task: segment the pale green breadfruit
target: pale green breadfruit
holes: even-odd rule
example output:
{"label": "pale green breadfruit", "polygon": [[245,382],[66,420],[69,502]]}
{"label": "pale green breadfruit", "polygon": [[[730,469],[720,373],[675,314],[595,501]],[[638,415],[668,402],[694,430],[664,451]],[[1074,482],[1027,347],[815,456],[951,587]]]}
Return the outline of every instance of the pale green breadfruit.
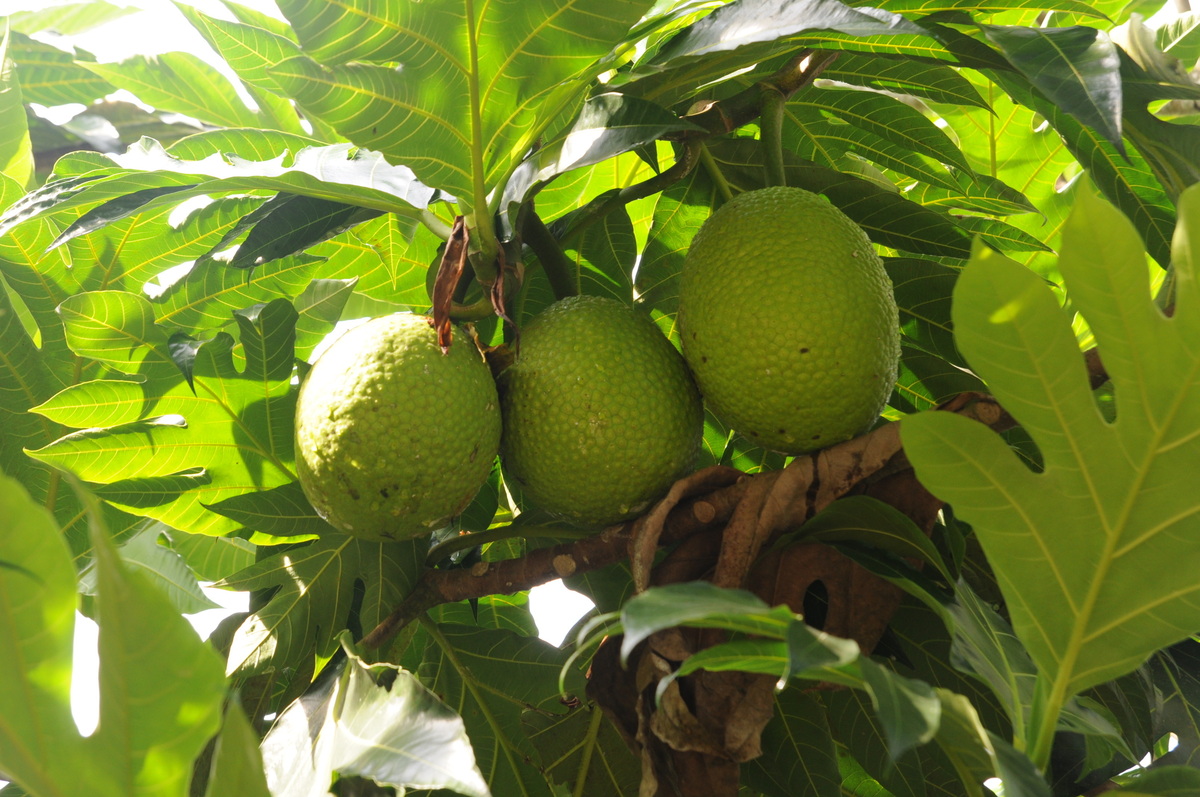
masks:
{"label": "pale green breadfruit", "polygon": [[500,411],[494,380],[470,336],[457,329],[448,354],[443,354],[427,317],[399,312],[361,325],[343,335],[319,358],[302,385],[296,412],[297,475],[307,497],[324,520],[349,535],[372,540],[401,540],[424,535],[447,524],[469,504],[489,474],[500,444]]}
{"label": "pale green breadfruit", "polygon": [[606,297],[580,296],[561,300],[540,313],[522,331],[518,358],[499,378],[504,424],[501,458],[505,474],[529,502],[580,526],[602,526],[641,514],[694,465],[702,438],[703,414],[699,395],[680,355],[648,317]]}
{"label": "pale green breadfruit", "polygon": [[888,276],[864,231],[823,197],[798,188],[773,187],[740,194],[713,213],[697,234],[686,256],[681,277],[678,323],[683,352],[711,412],[750,440],[766,448],[793,454],[819,449],[860,434],[877,419],[896,381],[899,352],[898,313]]}

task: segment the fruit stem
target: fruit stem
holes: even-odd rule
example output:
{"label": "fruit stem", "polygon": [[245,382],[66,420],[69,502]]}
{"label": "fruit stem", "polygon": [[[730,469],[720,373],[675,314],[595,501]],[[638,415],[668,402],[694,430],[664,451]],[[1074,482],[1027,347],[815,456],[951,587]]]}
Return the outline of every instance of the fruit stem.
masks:
{"label": "fruit stem", "polygon": [[786,186],[786,172],[783,156],[782,130],[786,107],[786,97],[777,87],[765,82],[761,87],[761,100],[760,145],[766,170],[766,185],[771,186]]}
{"label": "fruit stem", "polygon": [[697,140],[684,142],[678,145],[676,161],[672,166],[658,174],[643,181],[626,187],[611,195],[604,202],[588,204],[583,211],[573,216],[569,225],[559,239],[564,242],[575,239],[582,231],[612,211],[629,203],[662,192],[689,174],[699,161],[702,144]]}
{"label": "fruit stem", "polygon": [[550,283],[556,299],[561,299],[578,294],[578,289],[574,279],[575,265],[565,254],[559,242],[538,215],[530,209],[522,215],[521,235],[523,240],[535,253]]}
{"label": "fruit stem", "polygon": [[449,316],[453,321],[462,322],[479,321],[494,314],[494,309],[489,294],[486,290],[483,296],[474,302],[466,305],[454,302],[450,306]]}
{"label": "fruit stem", "polygon": [[444,241],[449,240],[452,232],[452,227],[432,212],[427,209],[421,211],[420,218],[422,223],[432,232]]}
{"label": "fruit stem", "polygon": [[707,146],[702,144],[700,148],[700,160],[722,197],[723,201],[729,201],[734,196],[731,187]]}

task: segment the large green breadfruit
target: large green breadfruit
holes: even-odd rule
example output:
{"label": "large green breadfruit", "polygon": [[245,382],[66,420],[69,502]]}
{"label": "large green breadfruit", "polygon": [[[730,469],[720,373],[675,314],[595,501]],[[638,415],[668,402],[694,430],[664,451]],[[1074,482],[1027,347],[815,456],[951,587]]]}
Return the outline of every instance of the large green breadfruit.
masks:
{"label": "large green breadfruit", "polygon": [[681,278],[678,321],[683,353],[712,412],[735,430],[766,448],[794,454],[822,448],[860,434],[877,419],[896,381],[899,352],[898,313],[888,276],[864,231],[823,197],[797,188],[773,187],[740,194],[717,210],[698,231],[686,256]]}
{"label": "large green breadfruit", "polygon": [[497,454],[500,435],[499,405],[494,381],[471,337],[458,329],[448,354],[443,354],[427,317],[399,312],[364,323],[343,335],[320,357],[301,386],[296,413],[297,475],[306,495],[318,513],[334,527],[353,536],[375,540],[402,540],[424,535],[447,524],[468,505],[486,479]]}
{"label": "large green breadfruit", "polygon": [[500,375],[500,387],[504,426],[501,454],[505,475],[528,501],[560,517],[581,526],[602,526],[639,515],[694,465],[702,438],[703,414],[699,395],[680,355],[648,317],[606,297],[581,296],[561,300],[540,313],[523,329],[517,361]]}

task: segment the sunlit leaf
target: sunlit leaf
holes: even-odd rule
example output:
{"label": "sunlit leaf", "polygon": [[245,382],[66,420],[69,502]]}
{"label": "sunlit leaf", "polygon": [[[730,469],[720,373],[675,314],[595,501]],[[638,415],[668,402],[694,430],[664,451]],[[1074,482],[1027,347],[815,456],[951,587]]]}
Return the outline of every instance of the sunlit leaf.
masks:
{"label": "sunlit leaf", "polygon": [[230,700],[227,705],[220,733],[216,740],[211,769],[207,781],[205,797],[222,797],[235,794],[244,797],[270,797],[263,769],[262,757],[259,751],[259,740],[238,701]]}
{"label": "sunlit leaf", "polygon": [[[279,191],[413,216],[433,199],[433,191],[417,182],[408,168],[389,166],[379,155],[343,145],[308,148],[274,154],[260,161],[213,152],[197,160],[184,160],[166,151],[159,143],[148,138],[121,155],[109,156],[117,165],[91,170],[87,175],[51,181],[9,207],[0,226],[0,232],[37,217],[51,209],[60,210],[86,203],[117,201],[122,203],[110,211],[91,213],[98,223],[88,224],[86,219],[60,238],[59,243],[135,213],[143,213],[165,206],[173,206],[193,196],[252,191]],[[146,201],[130,202],[124,198],[146,189],[156,194],[138,196]],[[219,144],[220,137],[208,145]]]}
{"label": "sunlit leaf", "polygon": [[209,16],[182,2],[176,6],[240,79],[244,82],[263,113],[268,114],[272,127],[288,132],[299,133],[303,131],[295,111],[285,99],[279,96],[281,90],[267,72],[270,67],[286,59],[300,54],[300,50],[291,39],[254,25],[227,21]]}
{"label": "sunlit leaf", "polygon": [[1121,84],[1117,49],[1106,33],[1090,27],[1042,28],[983,26],[984,33],[1051,103],[1086,126],[1095,130],[1119,152],[1125,153],[1121,136]]}
{"label": "sunlit leaf", "polygon": [[[357,144],[383,152],[392,162],[410,165],[423,180],[475,205],[484,198],[479,188],[502,182],[548,125],[575,103],[586,81],[602,69],[596,64],[650,5],[646,0],[539,0],[517,6],[497,4],[464,7],[458,0],[414,4],[356,0],[333,6],[314,0],[288,0],[280,5],[296,30],[303,48],[312,58],[289,58],[271,70],[272,77],[308,112],[328,123]],[[400,70],[382,64],[402,63]]]}
{"label": "sunlit leaf", "polygon": [[97,572],[96,618],[99,625],[100,685],[100,716],[96,732],[86,741],[92,755],[125,794],[176,794],[190,781],[192,762],[219,726],[225,686],[219,655],[197,637],[191,626],[163,594],[142,575],[123,566],[98,524],[92,525]]}
{"label": "sunlit leaf", "polygon": [[185,114],[201,121],[228,127],[255,127],[259,116],[247,106],[237,94],[233,84],[214,67],[193,54],[181,52],[171,52],[155,56],[136,56],[114,64],[85,63],[86,68],[104,79],[133,93],[144,103],[158,109]]}
{"label": "sunlit leaf", "polygon": [[7,655],[0,657],[0,710],[6,721],[0,725],[0,769],[32,792],[55,793],[61,788],[71,791],[77,764],[84,751],[70,712],[72,640],[77,600],[74,589],[74,570],[67,547],[50,515],[31,500],[27,492],[16,482],[0,473],[0,503],[6,522],[0,525],[0,632]]}
{"label": "sunlit leaf", "polygon": [[284,709],[262,743],[262,756],[272,797],[318,797],[327,793],[334,773],[364,776],[397,787],[446,788],[469,797],[488,797],[490,792],[477,764],[461,718],[409,672],[386,664],[371,665],[349,652],[340,672],[323,678],[313,690]]}
{"label": "sunlit leaf", "polygon": [[71,103],[88,104],[116,90],[116,87],[103,78],[89,71],[86,65],[92,61],[86,54],[69,52],[19,33],[12,33],[10,56],[19,64],[19,76],[24,102],[34,102],[50,107]]}
{"label": "sunlit leaf", "polygon": [[278,588],[268,603],[245,620],[235,635],[228,659],[227,672],[242,677],[269,670],[297,666],[304,657],[331,655],[335,647],[335,638],[347,626],[357,581],[361,581],[370,597],[364,607],[364,624],[372,627],[411,589],[424,556],[418,543],[380,543],[363,541],[344,535],[330,534],[311,543],[270,556],[223,580],[218,586],[240,590]]}
{"label": "sunlit leaf", "polygon": [[919,97],[928,101],[987,107],[977,89],[955,69],[947,65],[924,63],[913,60],[886,59],[851,53],[843,53],[822,71],[823,78]]}
{"label": "sunlit leaf", "polygon": [[[238,371],[233,358],[234,338],[223,332],[199,347],[191,385],[175,365],[167,348],[165,332],[154,323],[152,305],[140,296],[117,291],[98,291],[76,295],[61,308],[70,340],[78,353],[145,376],[145,381],[112,385],[100,394],[95,382],[70,387],[54,398],[51,408],[70,407],[73,420],[86,428],[30,453],[40,461],[73,471],[86,480],[111,486],[124,480],[172,477],[202,469],[209,478],[162,484],[163,500],[148,506],[125,504],[130,511],[156,518],[173,527],[196,533],[224,533],[237,527],[203,507],[229,497],[294,481],[292,471],[292,349],[296,312],[287,300],[276,300],[254,316],[236,315],[246,366]],[[99,427],[87,420],[111,420],[116,412],[123,422],[112,427]],[[130,383],[141,387],[140,399],[128,390]],[[97,396],[115,400],[115,406],[96,402]]]}
{"label": "sunlit leaf", "polygon": [[[1092,326],[1115,386],[1118,423],[1106,423],[1097,410],[1075,339],[1053,296],[1035,275],[980,249],[956,286],[954,315],[957,344],[999,400],[1028,430],[1046,463],[1043,473],[1032,473],[992,432],[959,416],[929,412],[904,420],[904,443],[922,481],[972,523],[994,567],[1017,633],[1038,667],[1039,694],[1051,703],[1035,721],[1043,733],[1068,696],[1132,670],[1154,651],[1183,637],[1200,619],[1193,583],[1175,573],[1170,563],[1192,555],[1187,531],[1195,516],[1191,492],[1175,485],[1196,453],[1189,445],[1198,424],[1187,396],[1196,389],[1194,357],[1186,324],[1194,324],[1191,282],[1183,280],[1177,313],[1168,320],[1151,303],[1143,247],[1128,222],[1110,207],[1083,194],[1069,222],[1060,263],[1074,302]],[[1188,275],[1193,267],[1188,244],[1197,213],[1194,192],[1184,194],[1184,225],[1177,240],[1174,267]],[[1150,570],[1159,575],[1150,583],[1141,576]]]}
{"label": "sunlit leaf", "polygon": [[9,53],[10,33],[6,30],[0,44],[0,172],[22,185],[28,184],[33,172],[33,154],[24,110],[19,80],[12,60]]}
{"label": "sunlit leaf", "polygon": [[[118,547],[121,560],[131,572],[137,572],[164,594],[179,613],[189,614],[219,607],[201,589],[194,574],[181,556],[169,547],[158,544],[164,532],[162,525],[154,522]],[[95,595],[98,588],[98,566],[93,563],[80,574],[80,591],[84,594]]]}

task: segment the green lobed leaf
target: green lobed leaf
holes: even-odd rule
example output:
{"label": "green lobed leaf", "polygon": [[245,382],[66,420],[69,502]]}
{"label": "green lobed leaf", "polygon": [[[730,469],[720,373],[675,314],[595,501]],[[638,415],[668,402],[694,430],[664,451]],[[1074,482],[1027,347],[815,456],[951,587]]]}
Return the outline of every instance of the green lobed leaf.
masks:
{"label": "green lobed leaf", "polygon": [[941,64],[925,63],[913,60],[887,59],[852,53],[843,53],[822,71],[823,78],[917,97],[934,102],[968,105],[986,109],[987,105],[975,86],[952,67]]}
{"label": "green lobed leaf", "polygon": [[71,103],[89,104],[115,91],[117,87],[87,69],[92,57],[83,53],[66,51],[14,31],[11,38],[10,55],[18,65],[23,100],[51,107]]}
{"label": "green lobed leaf", "polygon": [[74,35],[82,33],[135,12],[137,7],[127,6],[117,6],[104,0],[88,0],[81,2],[56,4],[43,9],[18,11],[9,15],[9,23],[12,29],[27,34],[49,31],[54,31],[63,35]]}
{"label": "green lobed leaf", "polygon": [[27,185],[33,174],[34,162],[28,127],[22,101],[20,83],[9,50],[11,32],[6,29],[0,45],[0,172],[22,185]]}
{"label": "green lobed leaf", "polygon": [[[281,191],[413,216],[433,198],[433,192],[413,179],[409,168],[388,166],[377,153],[355,150],[348,145],[306,148],[274,154],[265,160],[246,159],[213,152],[198,160],[181,160],[151,139],[145,139],[122,155],[110,157],[120,167],[90,167],[87,175],[51,181],[10,206],[0,223],[0,234],[52,210],[60,210],[86,203],[117,199],[120,204],[96,216],[99,222],[110,223],[131,214],[174,205],[193,196],[252,191]],[[136,195],[133,202],[122,199],[141,190],[159,191],[157,195]],[[65,232],[59,242],[97,227]],[[228,140],[226,136],[205,143],[218,146]]]}
{"label": "green lobed leaf", "polygon": [[[785,153],[788,185],[823,194],[865,231],[874,243],[921,255],[956,258],[968,256],[970,250],[968,234],[947,215],[922,206],[871,182],[807,161],[791,158]],[[736,139],[709,144],[718,168],[732,187],[743,191],[764,187],[758,143],[749,139]]]}
{"label": "green lobed leaf", "polygon": [[253,26],[295,42],[296,38],[295,32],[286,20],[282,20],[257,8],[228,0],[222,0],[222,4],[232,15],[236,20],[244,24]]}
{"label": "green lobed leaf", "polygon": [[[897,124],[894,133],[881,138],[877,129],[861,125],[862,117],[847,117],[824,101],[824,94],[816,94],[810,101],[789,102],[784,129],[784,143],[787,151],[825,167],[846,169],[842,165],[848,158],[862,159],[924,183],[933,184],[951,190],[957,185],[945,167],[929,162],[920,151],[910,145],[915,133]],[[880,96],[885,102],[894,103],[916,113],[902,103]],[[892,191],[895,187],[883,176],[886,190]],[[867,92],[844,92],[848,94],[867,94]]]}
{"label": "green lobed leaf", "polygon": [[167,533],[171,540],[172,547],[183,559],[191,570],[202,580],[215,582],[227,577],[253,564],[255,556],[255,546],[250,542],[234,536],[219,537],[191,534],[171,529]]}
{"label": "green lobed leaf", "polygon": [[1168,53],[1184,62],[1195,62],[1200,56],[1200,13],[1199,12],[1182,13],[1166,21],[1155,30],[1155,36],[1158,47],[1163,53]]}
{"label": "green lobed leaf", "polygon": [[949,578],[948,568],[931,540],[910,518],[888,504],[868,496],[846,496],[834,502],[803,524],[796,538],[832,543],[843,542],[863,543],[885,550],[902,557],[915,559],[932,566],[945,577]]}
{"label": "green lobed leaf", "polygon": [[898,379],[888,404],[906,413],[934,408],[960,393],[973,391],[986,392],[986,386],[972,373],[937,355],[933,355],[916,348],[902,340]]}
{"label": "green lobed leaf", "polygon": [[614,724],[607,719],[598,705],[585,704],[568,710],[566,714],[552,714],[537,712],[525,712],[522,717],[523,730],[540,755],[547,775],[556,784],[565,784],[585,794],[607,794],[620,795],[636,793],[641,779],[641,764]]}
{"label": "green lobed leaf", "polygon": [[1050,797],[1050,789],[1031,762],[1000,737],[983,727],[970,701],[961,695],[940,688],[936,691],[942,707],[941,721],[935,739],[938,745],[950,760],[959,778],[964,795],[984,797],[983,781],[1002,776],[1006,795],[1013,797]]}
{"label": "green lobed leaf", "polygon": [[[577,292],[582,294],[608,296],[626,305],[633,303],[632,271],[637,257],[637,246],[631,219],[623,206],[604,215],[598,222],[589,225],[565,247],[564,253],[572,269],[569,275]],[[570,224],[572,216],[568,215],[552,228],[552,232]],[[617,188],[596,199],[601,201],[616,194]]]}
{"label": "green lobed leaf", "polygon": [[569,128],[521,162],[504,188],[501,207],[506,210],[522,201],[534,190],[558,176],[572,170],[596,164],[650,143],[667,133],[700,129],[658,105],[634,96],[607,92],[588,98]]}
{"label": "green lobed leaf", "polygon": [[[569,654],[536,638],[526,638],[510,632],[457,625],[443,625],[422,621],[422,628],[431,636],[419,672],[422,680],[462,716],[478,762],[494,794],[550,795],[551,788],[542,769],[551,764],[534,745],[524,730],[533,720],[522,720],[528,712],[535,712],[548,722],[569,712],[559,691],[559,678]],[[581,695],[584,685],[581,674],[575,668],[565,670],[567,694]]]}
{"label": "green lobed leaf", "polygon": [[289,38],[254,25],[218,19],[203,13],[188,5],[176,3],[178,9],[232,70],[244,83],[271,122],[270,127],[292,133],[302,133],[303,129],[295,111],[285,99],[279,96],[281,89],[268,72],[270,67],[290,57],[301,55],[298,46]]}
{"label": "green lobed leaf", "polygon": [[238,795],[242,797],[270,797],[265,777],[262,756],[259,750],[259,739],[238,700],[229,700],[226,707],[220,733],[216,738],[211,767],[204,797],[223,797],[227,795]]}
{"label": "green lobed leaf", "polygon": [[[870,696],[860,689],[822,692],[821,699],[827,709],[831,732],[843,753],[839,768],[848,774],[847,781],[859,783],[868,797],[925,797],[927,793],[925,774],[917,756],[906,756],[897,762],[891,758],[885,730],[872,708]],[[852,748],[856,767],[847,767],[845,759]],[[886,788],[886,792],[874,791],[872,787]]]}
{"label": "green lobed leaf", "polygon": [[155,56],[135,56],[113,64],[85,63],[87,69],[102,78],[135,94],[142,102],[157,109],[185,114],[201,121],[224,127],[256,127],[260,115],[251,110],[237,94],[233,84],[215,68],[191,53],[170,52]]}
{"label": "green lobed leaf", "polygon": [[691,240],[710,215],[717,200],[717,187],[706,176],[703,169],[694,169],[688,175],[659,194],[656,201],[651,229],[635,275],[635,286],[641,303],[651,308],[660,327],[673,341],[678,339],[674,321],[678,306],[678,279]]}
{"label": "green lobed leaf", "polygon": [[85,742],[89,755],[123,794],[170,796],[182,792],[191,779],[192,763],[219,726],[225,687],[220,657],[202,640],[166,597],[140,573],[127,569],[120,561],[99,520],[98,507],[91,506],[93,546],[96,554],[97,580],[96,617],[99,627],[100,685],[100,714],[97,729]]}
{"label": "green lobed leaf", "polygon": [[1150,672],[1160,703],[1152,709],[1153,737],[1160,738],[1169,733],[1174,733],[1178,742],[1177,747],[1158,760],[1161,765],[1180,765],[1195,766],[1200,759],[1200,671],[1197,667],[1197,642],[1190,641],[1158,653],[1150,661]]}
{"label": "green lobed leaf", "polygon": [[[54,401],[74,409],[74,419],[87,427],[29,453],[37,460],[74,472],[87,481],[111,486],[108,500],[187,532],[217,534],[234,530],[234,523],[206,510],[204,505],[249,492],[268,489],[295,480],[291,471],[294,388],[290,383],[296,310],[285,300],[274,300],[253,317],[237,315],[245,367],[240,371],[234,366],[234,339],[225,332],[202,344],[197,351],[191,384],[177,367],[167,347],[164,331],[153,323],[150,303],[138,295],[115,291],[94,291],[75,295],[61,306],[69,337],[79,353],[143,375],[141,399],[127,391],[129,382],[114,386],[120,404],[111,406],[92,402],[97,395],[95,382],[67,388]],[[143,498],[121,505],[119,495],[134,496],[149,487],[163,496],[145,507]],[[121,424],[103,428],[87,422],[89,409],[97,419],[122,418]]]}
{"label": "green lobed leaf", "polygon": [[327,793],[334,774],[366,776],[381,784],[418,788],[446,788],[469,797],[487,797],[490,792],[476,762],[461,718],[409,671],[387,664],[370,665],[348,650],[340,672],[325,676],[313,689],[283,710],[261,745],[267,780],[272,797],[318,797]]}
{"label": "green lobed leaf", "polygon": [[[309,58],[292,58],[271,69],[272,76],[306,112],[326,122],[355,143],[377,149],[394,162],[409,164],[423,180],[475,205],[484,199],[482,188],[502,183],[549,123],[573,105],[589,79],[603,69],[597,63],[651,5],[644,0],[538,0],[520,5],[492,4],[465,8],[456,0],[440,0],[419,5],[357,0],[332,5],[314,0],[290,0],[281,4]],[[400,70],[381,64],[402,63]]]}
{"label": "green lobed leaf", "polygon": [[825,89],[814,92],[802,92],[793,103],[811,107],[834,116],[850,125],[872,133],[879,139],[956,168],[969,172],[970,168],[964,155],[945,133],[921,112],[899,100],[873,91],[838,89]]}
{"label": "green lobed leaf", "polygon": [[371,628],[411,589],[424,558],[420,543],[382,543],[361,541],[345,535],[330,534],[311,543],[276,553],[217,583],[217,587],[241,590],[277,589],[267,604],[250,615],[236,631],[228,657],[227,672],[240,678],[273,669],[278,670],[299,665],[305,657],[330,655],[336,648],[334,642],[338,634],[347,627],[354,598],[356,580],[360,580],[367,593],[362,610],[362,624]]}
{"label": "green lobed leaf", "polygon": [[892,35],[924,36],[923,30],[902,17],[877,10],[855,9],[835,0],[807,0],[803,2],[782,4],[763,0],[741,0],[718,9],[690,26],[669,41],[655,59],[657,64],[665,65],[682,58],[696,58],[761,43],[772,43],[778,39],[816,30],[829,30],[856,37]]}
{"label": "green lobed leaf", "polygon": [[1014,226],[998,220],[972,215],[959,215],[956,220],[960,227],[999,251],[1008,252],[1034,251],[1041,252],[1052,252],[1053,250],[1039,239]]}
{"label": "green lobed leaf", "polygon": [[242,527],[275,537],[301,540],[334,533],[334,529],[318,515],[305,496],[299,483],[292,481],[269,490],[251,492],[229,498],[211,505],[207,508],[239,523]]}
{"label": "green lobed leaf", "polygon": [[762,755],[743,765],[741,772],[742,783],[766,795],[794,797],[840,797],[842,781],[837,755],[824,705],[816,698],[796,688],[785,689],[776,696],[776,710],[771,720],[762,731]]}
{"label": "green lobed leaf", "polygon": [[[943,208],[952,212],[964,210],[1000,216],[1010,216],[1016,214],[1032,214],[1038,211],[1025,195],[992,176],[975,172],[968,173],[951,169],[950,176],[956,183],[956,190],[948,190],[936,185],[921,185],[913,187],[907,194],[915,201],[926,206]],[[968,157],[978,162],[968,151],[964,150]],[[1045,221],[1040,216],[1037,221]]]}
{"label": "green lobed leaf", "polygon": [[[1056,128],[1045,123],[1045,113],[1059,113],[1052,104],[1042,101],[1046,107],[1034,104],[1036,95],[1025,82],[993,71],[989,76],[1002,79],[1004,88],[981,75],[963,72],[987,99],[992,111],[969,107],[940,105],[933,108],[953,132],[974,173],[982,177],[980,184],[964,186],[960,196],[942,195],[937,188],[918,186],[911,194],[914,201],[955,213],[957,208],[988,214],[1025,213],[1006,220],[1046,244],[1056,242],[1069,209],[1073,190],[1063,183],[1075,174],[1076,160]],[[1057,281],[1056,258],[1036,253],[1012,257]],[[1112,151],[1114,164],[1121,158]],[[1068,115],[1062,117],[1078,126]],[[1132,170],[1124,179],[1133,179]],[[1008,95],[1015,90],[1017,99]]]}
{"label": "green lobed leaf", "polygon": [[981,27],[986,36],[1049,102],[1087,127],[1095,130],[1120,153],[1125,154],[1121,136],[1121,97],[1122,87],[1117,49],[1106,33],[1090,27],[1042,28],[985,25]]}
{"label": "green lobed leaf", "polygon": [[[0,473],[0,509],[7,521],[0,525],[0,625],[0,642],[7,653],[0,660],[0,770],[34,794],[67,795],[84,786],[75,778],[84,749],[73,722],[70,707],[73,630],[77,600],[74,588],[75,575],[68,549],[49,513],[32,501],[28,493],[13,479]],[[90,793],[117,795],[117,790],[103,788],[109,784],[91,783]]]}
{"label": "green lobed leaf", "polygon": [[[195,575],[180,555],[169,547],[159,544],[166,530],[158,522],[152,522],[121,545],[118,550],[121,560],[130,571],[139,573],[165,595],[179,614],[188,614],[219,607],[201,589]],[[80,575],[80,593],[95,596],[98,589],[98,565],[92,562]]]}
{"label": "green lobed leaf", "polygon": [[1170,123],[1159,118],[1144,108],[1127,108],[1125,112],[1125,131],[1128,138],[1135,143],[1144,163],[1161,185],[1164,192],[1171,200],[1177,200],[1180,193],[1193,183],[1200,182],[1200,168],[1197,164],[1197,159],[1200,155],[1200,130],[1194,125]]}
{"label": "green lobed leaf", "polygon": [[900,327],[906,343],[947,362],[962,367],[966,367],[954,344],[950,313],[952,292],[959,270],[928,260],[913,258],[886,258],[884,264],[893,286],[894,295],[900,314]]}
{"label": "green lobed leaf", "polygon": [[900,758],[907,750],[931,740],[939,727],[942,713],[941,703],[932,686],[921,681],[903,677],[867,658],[859,657],[857,664],[872,700],[872,704],[886,733],[889,752],[894,760]]}
{"label": "green lobed leaf", "polygon": [[1120,792],[1131,797],[1186,797],[1200,789],[1200,771],[1190,767],[1172,766],[1159,769],[1143,770],[1131,779]]}
{"label": "green lobed leaf", "polygon": [[226,266],[233,268],[250,268],[284,257],[300,254],[312,246],[337,235],[357,224],[379,216],[381,211],[364,209],[342,203],[311,197],[286,194],[282,192],[255,210],[255,222]]}
{"label": "green lobed leaf", "polygon": [[786,606],[772,608],[751,593],[739,590],[723,590],[704,580],[657,587],[635,596],[624,605],[621,611],[623,634],[621,656],[624,661],[638,644],[655,632],[683,624],[699,627],[727,628],[782,639],[793,616]]}
{"label": "green lobed leaf", "polygon": [[[1075,338],[1054,297],[1037,277],[995,254],[979,249],[954,290],[957,345],[1004,406],[1020,421],[1037,444],[1046,466],[1042,473],[1031,472],[992,432],[959,417],[927,412],[905,420],[901,435],[920,479],[973,524],[994,567],[1017,633],[1039,668],[1039,695],[1047,701],[1047,715],[1036,719],[1043,733],[1069,696],[1132,670],[1154,651],[1181,638],[1200,618],[1193,583],[1174,574],[1171,563],[1193,554],[1188,541],[1196,514],[1191,493],[1176,484],[1196,455],[1189,443],[1200,424],[1188,396],[1197,389],[1196,360],[1187,326],[1195,324],[1190,243],[1199,217],[1194,191],[1184,194],[1174,265],[1181,276],[1177,313],[1169,320],[1151,303],[1143,249],[1129,222],[1110,207],[1084,194],[1070,217],[1060,262],[1073,302],[1091,324],[1115,387],[1117,423],[1103,420],[1092,397]],[[1149,583],[1143,578],[1146,571],[1159,574]]]}

